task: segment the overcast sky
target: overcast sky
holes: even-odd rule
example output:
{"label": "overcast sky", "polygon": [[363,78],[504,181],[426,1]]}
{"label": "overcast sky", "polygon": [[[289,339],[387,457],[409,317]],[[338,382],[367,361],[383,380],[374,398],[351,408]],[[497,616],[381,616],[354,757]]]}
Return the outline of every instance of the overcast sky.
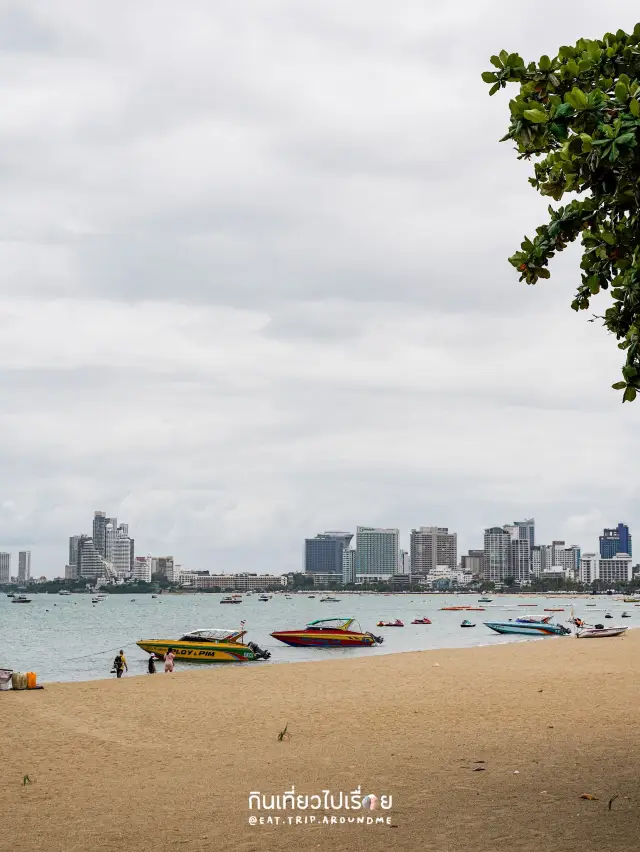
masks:
{"label": "overcast sky", "polygon": [[0,507],[0,551],[30,550],[35,574],[63,574],[70,534],[88,532],[97,507],[129,523],[139,553],[170,554],[190,569],[279,572],[301,569],[303,537],[328,529],[373,525],[399,527],[405,548],[411,526],[437,524],[459,532],[459,551],[481,546],[484,527],[535,515],[541,543],[559,537],[593,550],[602,525],[638,521],[640,403],[622,406],[614,390],[622,355],[602,328],[568,309],[579,275],[576,251],[556,260],[552,279],[532,288],[520,283],[506,259],[545,217],[547,204],[526,182],[532,165],[518,162],[510,145],[497,143],[508,125],[507,93],[491,98],[479,75],[502,47],[534,60],[566,43],[633,26],[639,16],[633,2],[434,2],[430,0],[208,0],[89,3],[84,0],[0,0]]}

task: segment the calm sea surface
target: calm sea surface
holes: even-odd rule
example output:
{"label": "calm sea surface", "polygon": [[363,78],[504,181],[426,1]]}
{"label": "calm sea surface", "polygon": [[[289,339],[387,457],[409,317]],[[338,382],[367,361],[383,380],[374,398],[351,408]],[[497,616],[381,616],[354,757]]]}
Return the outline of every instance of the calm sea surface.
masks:
{"label": "calm sea surface", "polygon": [[[93,606],[90,594],[76,594],[69,596],[32,594],[32,604],[16,605],[4,593],[0,597],[0,666],[19,671],[35,671],[40,681],[77,681],[110,677],[111,664],[118,649],[123,648],[128,660],[130,674],[144,674],[149,656],[135,645],[136,640],[154,638],[177,640],[189,630],[218,627],[235,628],[245,619],[246,641],[253,641],[273,654],[269,663],[262,661],[253,665],[384,654],[416,650],[492,645],[524,640],[519,636],[501,636],[486,628],[482,622],[514,618],[528,613],[541,614],[545,608],[564,607],[566,611],[553,614],[557,622],[567,623],[573,605],[575,614],[591,623],[602,622],[607,610],[614,616],[607,624],[625,624],[631,627],[640,624],[640,607],[607,597],[553,599],[542,597],[495,596],[484,612],[442,612],[439,608],[455,604],[477,606],[478,595],[351,595],[336,593],[339,603],[320,603],[321,594],[312,599],[301,593],[288,599],[278,593],[268,603],[258,602],[258,596],[243,597],[241,606],[219,605],[223,595],[209,594],[162,595],[155,599],[148,595],[111,595],[104,601]],[[352,616],[358,619],[363,629],[384,636],[384,644],[368,649],[328,649],[290,648],[268,635],[275,630],[300,628],[313,619]],[[400,618],[405,624],[404,628],[376,628],[376,621]],[[429,616],[433,625],[411,625],[412,618]],[[465,617],[477,625],[473,630],[459,627]],[[178,669],[198,666],[177,660]],[[544,637],[523,641],[565,641]],[[518,607],[522,602],[538,604],[535,608]],[[623,609],[633,617],[620,622]]]}

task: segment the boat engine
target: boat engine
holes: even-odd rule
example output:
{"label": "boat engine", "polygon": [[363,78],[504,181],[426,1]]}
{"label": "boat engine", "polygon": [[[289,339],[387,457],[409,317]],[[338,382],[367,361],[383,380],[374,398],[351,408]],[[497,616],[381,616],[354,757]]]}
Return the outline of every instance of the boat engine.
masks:
{"label": "boat engine", "polygon": [[267,650],[263,650],[256,644],[252,642],[248,642],[247,646],[254,654],[256,659],[260,659],[267,660],[271,657],[271,653]]}
{"label": "boat engine", "polygon": [[572,630],[568,628],[562,625],[561,624],[562,631],[564,635],[567,635],[571,634]]}
{"label": "boat engine", "polygon": [[373,638],[375,643],[378,644],[382,644],[384,640],[385,639],[381,636],[377,636],[371,633],[372,638]]}

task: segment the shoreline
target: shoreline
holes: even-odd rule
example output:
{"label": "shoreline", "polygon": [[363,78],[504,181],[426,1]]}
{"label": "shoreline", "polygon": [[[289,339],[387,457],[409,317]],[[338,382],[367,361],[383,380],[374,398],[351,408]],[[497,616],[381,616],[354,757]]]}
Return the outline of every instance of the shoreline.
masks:
{"label": "shoreline", "polygon": [[[640,821],[640,785],[634,747],[640,733],[636,674],[640,633],[593,642],[524,641],[479,648],[444,649],[263,667],[226,667],[106,680],[50,684],[44,691],[0,693],[0,724],[9,734],[0,741],[0,797],[12,819],[0,847],[26,852],[45,844],[51,852],[85,852],[89,848],[119,852],[161,852],[174,847],[191,852],[223,848],[231,835],[239,852],[291,850],[302,846],[358,852],[387,849],[468,852],[493,848],[537,852],[551,844],[565,852],[616,852],[635,848]],[[355,790],[392,796],[391,825],[249,825],[248,794],[281,795],[293,786],[300,793]],[[579,798],[585,792],[597,797],[593,802]],[[32,783],[22,786],[25,772]]]}

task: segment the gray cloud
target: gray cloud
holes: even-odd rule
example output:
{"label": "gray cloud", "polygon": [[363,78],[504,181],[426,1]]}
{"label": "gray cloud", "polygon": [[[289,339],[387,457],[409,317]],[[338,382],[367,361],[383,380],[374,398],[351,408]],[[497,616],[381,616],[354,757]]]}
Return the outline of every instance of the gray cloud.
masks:
{"label": "gray cloud", "polygon": [[0,220],[0,548],[32,547],[36,571],[54,575],[64,567],[67,535],[89,528],[92,510],[102,507],[130,522],[140,551],[170,551],[191,567],[287,571],[300,566],[301,538],[322,529],[368,523],[409,527],[437,522],[459,530],[462,546],[479,545],[483,526],[534,513],[543,539],[567,536],[590,548],[601,524],[635,520],[637,466],[633,449],[639,414],[607,389],[617,379],[618,353],[602,329],[567,310],[577,278],[577,252],[556,259],[553,281],[531,288],[519,285],[506,259],[545,216],[547,204],[525,183],[531,167],[498,142],[507,122],[506,96],[489,97],[478,75],[502,46],[535,58],[579,37],[635,24],[628,2],[584,3],[579,14],[546,0],[530,10],[497,0],[488,3],[426,4],[420,0],[305,3],[283,0],[136,4],[22,0],[0,8],[0,172],[4,189]]}

